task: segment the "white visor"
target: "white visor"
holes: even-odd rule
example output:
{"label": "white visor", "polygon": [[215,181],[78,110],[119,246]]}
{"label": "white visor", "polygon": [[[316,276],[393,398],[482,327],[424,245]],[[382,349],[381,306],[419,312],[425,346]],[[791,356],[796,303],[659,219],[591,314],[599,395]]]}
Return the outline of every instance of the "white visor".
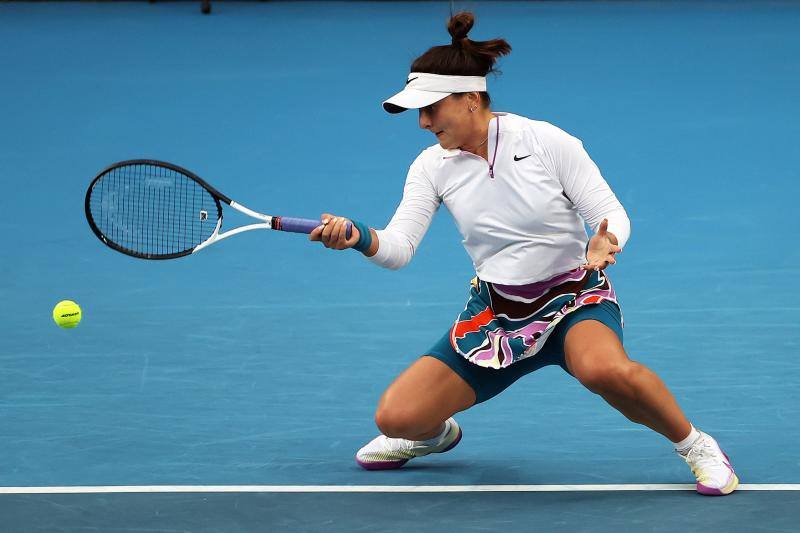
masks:
{"label": "white visor", "polygon": [[408,76],[405,88],[400,92],[383,102],[384,109],[390,113],[399,113],[409,109],[416,109],[428,106],[454,93],[477,92],[486,92],[486,78],[481,76],[459,76],[412,72]]}

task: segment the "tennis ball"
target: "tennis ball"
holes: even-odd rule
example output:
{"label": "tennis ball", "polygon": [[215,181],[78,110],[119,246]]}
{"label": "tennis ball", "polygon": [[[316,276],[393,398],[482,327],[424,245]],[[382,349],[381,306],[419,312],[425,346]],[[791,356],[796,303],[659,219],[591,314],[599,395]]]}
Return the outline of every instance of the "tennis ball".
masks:
{"label": "tennis ball", "polygon": [[80,323],[82,316],[81,308],[75,302],[68,300],[63,300],[56,304],[53,310],[53,319],[58,326],[65,329],[74,328]]}

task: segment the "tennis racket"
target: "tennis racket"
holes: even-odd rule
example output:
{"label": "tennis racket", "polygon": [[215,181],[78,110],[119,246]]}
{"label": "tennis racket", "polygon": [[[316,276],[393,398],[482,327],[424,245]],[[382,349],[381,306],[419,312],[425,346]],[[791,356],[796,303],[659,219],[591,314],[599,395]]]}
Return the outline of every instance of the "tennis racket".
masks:
{"label": "tennis racket", "polygon": [[[159,161],[141,159],[115,163],[98,174],[90,184],[85,197],[85,214],[91,229],[102,242],[116,251],[138,258],[157,260],[178,258],[197,252],[214,243],[243,232],[258,229],[267,229],[308,234],[322,223],[317,220],[264,215],[237,203],[218,191],[193,173],[176,165]],[[223,216],[221,202],[259,221],[220,233]],[[350,239],[352,227],[348,224],[346,237]]]}

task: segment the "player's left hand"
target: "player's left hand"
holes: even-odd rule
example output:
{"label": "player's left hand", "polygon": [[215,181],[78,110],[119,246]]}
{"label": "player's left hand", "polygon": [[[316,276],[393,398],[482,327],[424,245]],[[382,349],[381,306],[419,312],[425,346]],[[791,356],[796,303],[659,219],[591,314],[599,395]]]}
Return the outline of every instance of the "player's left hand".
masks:
{"label": "player's left hand", "polygon": [[608,227],[608,222],[605,218],[601,223],[596,234],[590,239],[586,256],[587,262],[580,267],[584,270],[603,270],[610,264],[616,264],[615,254],[619,253],[623,250],[611,240],[617,241],[615,237],[607,231]]}

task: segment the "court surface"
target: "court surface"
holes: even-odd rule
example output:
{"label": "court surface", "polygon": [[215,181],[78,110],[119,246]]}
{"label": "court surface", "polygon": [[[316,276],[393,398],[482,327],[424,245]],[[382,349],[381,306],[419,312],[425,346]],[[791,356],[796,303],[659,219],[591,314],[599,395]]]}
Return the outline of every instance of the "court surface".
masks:
{"label": "court surface", "polygon": [[[383,228],[399,201],[408,164],[434,137],[418,128],[415,113],[389,117],[379,103],[402,87],[411,60],[433,44],[446,44],[447,2],[311,2],[215,3],[212,16],[202,16],[196,3],[0,3],[0,157],[3,236],[0,278],[0,505],[4,531],[364,531],[368,530],[565,531],[794,531],[800,515],[800,426],[799,298],[796,199],[800,193],[799,104],[800,5],[789,2],[582,3],[456,2],[479,16],[473,39],[506,38],[515,48],[489,86],[495,108],[549,121],[580,138],[631,216],[633,237],[610,272],[624,309],[626,350],[665,379],[694,424],[718,438],[747,488],[727,498],[704,498],[687,489],[692,474],[663,438],[631,423],[558,369],[546,368],[458,417],[465,436],[458,448],[390,472],[363,472],[352,457],[376,432],[372,417],[380,392],[447,329],[465,303],[472,267],[448,212],[441,210],[411,264],[401,271],[380,270],[353,251],[331,252],[297,235],[264,232],[243,235],[177,261],[145,262],[113,253],[93,236],[83,216],[84,190],[97,171],[118,160],[147,156],[184,165],[245,206],[268,213],[312,217],[330,211]],[[80,328],[66,332],[52,324],[51,309],[61,298],[79,301],[85,314]],[[154,491],[61,493],[52,487],[121,487],[154,487]],[[186,488],[223,486],[208,493]],[[231,214],[227,228],[244,221]]]}

